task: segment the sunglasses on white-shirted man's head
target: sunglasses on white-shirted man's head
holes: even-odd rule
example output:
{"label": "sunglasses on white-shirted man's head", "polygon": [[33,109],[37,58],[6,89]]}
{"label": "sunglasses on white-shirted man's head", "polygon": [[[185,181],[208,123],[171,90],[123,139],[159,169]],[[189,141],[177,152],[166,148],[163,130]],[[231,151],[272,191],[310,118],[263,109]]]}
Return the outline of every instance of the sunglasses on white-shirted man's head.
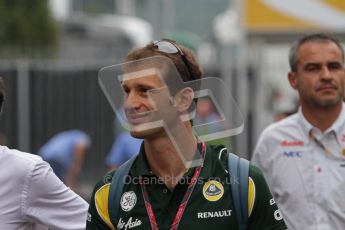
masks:
{"label": "sunglasses on white-shirted man's head", "polygon": [[179,47],[172,42],[165,40],[157,40],[153,42],[153,44],[158,50],[158,51],[169,54],[178,54],[181,56],[182,60],[186,66],[190,75],[191,79],[195,80],[195,78],[191,70],[190,64],[185,55]]}

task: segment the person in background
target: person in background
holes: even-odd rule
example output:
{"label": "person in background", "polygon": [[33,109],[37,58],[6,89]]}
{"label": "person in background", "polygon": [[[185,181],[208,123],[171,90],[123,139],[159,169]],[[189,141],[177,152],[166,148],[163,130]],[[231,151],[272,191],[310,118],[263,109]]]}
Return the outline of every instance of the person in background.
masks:
{"label": "person in background", "polygon": [[279,121],[297,112],[298,108],[298,104],[299,104],[297,99],[290,97],[292,96],[285,95],[280,92],[277,92],[274,96],[273,103],[274,121]]}
{"label": "person in background", "polygon": [[193,121],[195,125],[209,123],[217,121],[221,118],[220,117],[216,112],[212,103],[210,99],[206,97],[202,97],[204,98],[199,98],[197,102],[197,106],[195,118],[194,117]]}
{"label": "person in background", "polygon": [[[87,212],[88,204],[80,197],[64,184],[54,173],[48,163],[42,160],[39,156],[13,149],[7,147],[2,145],[0,147],[0,229],[3,230],[45,230],[49,229],[70,230],[84,230],[87,217]],[[5,96],[4,80],[0,79],[0,110],[2,110]]]}
{"label": "person in background", "polygon": [[110,172],[111,171],[116,169],[125,162],[139,153],[141,142],[142,144],[142,139],[133,138],[128,131],[124,131],[123,132],[118,134],[116,138],[106,159],[106,164]]}
{"label": "person in background", "polygon": [[42,156],[43,160],[47,161],[51,166],[55,174],[68,186],[78,193],[80,192],[79,189],[78,177],[81,171],[83,162],[87,151],[90,146],[90,137],[84,132],[80,130],[67,130],[59,133],[54,136],[45,144],[40,148],[39,153]]}
{"label": "person in background", "polygon": [[[216,122],[222,119],[220,115],[218,114],[216,109],[214,105],[209,97],[200,97],[202,98],[198,98],[196,109],[196,113],[194,118],[193,121],[193,125],[208,124],[216,123],[216,125],[208,125],[208,128],[204,128],[210,130],[202,130],[202,132],[205,132],[212,133],[218,130],[218,126]],[[230,139],[231,138],[228,137],[224,138],[216,139],[214,140],[206,142],[211,145],[222,145],[226,147],[229,147],[230,143]]]}
{"label": "person in background", "polygon": [[[109,171],[115,170],[116,169],[125,162],[139,153],[141,142],[142,144],[142,139],[135,138],[130,135],[129,131],[122,127],[122,125],[117,118],[116,116],[115,118],[115,138],[112,146],[111,149],[106,158],[105,164],[107,165]],[[120,110],[120,115],[121,113],[123,117],[124,115],[124,111],[122,107]]]}
{"label": "person in background", "polygon": [[345,194],[344,186],[340,186],[345,180],[345,105],[343,101],[344,97],[345,78],[344,59],[344,50],[337,40],[327,34],[313,34],[302,37],[291,47],[289,56],[290,70],[288,77],[291,87],[298,92],[300,107],[296,113],[278,122],[272,124],[263,131],[257,143],[251,162],[262,170],[274,197],[290,230],[315,230],[319,229],[328,230],[344,230],[345,222],[344,208],[342,215],[336,224],[332,215],[339,213],[339,205],[345,205],[334,201],[334,194]]}

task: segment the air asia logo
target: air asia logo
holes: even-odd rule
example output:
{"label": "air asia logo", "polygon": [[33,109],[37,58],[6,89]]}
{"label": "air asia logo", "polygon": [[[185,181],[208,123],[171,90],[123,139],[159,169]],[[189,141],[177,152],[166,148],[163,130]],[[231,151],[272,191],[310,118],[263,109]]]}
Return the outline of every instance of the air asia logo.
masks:
{"label": "air asia logo", "polygon": [[343,134],[342,137],[342,142],[345,142],[345,134]]}
{"label": "air asia logo", "polygon": [[222,184],[217,181],[213,180],[206,182],[204,186],[203,187],[203,194],[205,198],[209,201],[213,201],[211,202],[217,201],[222,197],[224,193],[224,189]]}
{"label": "air asia logo", "polygon": [[119,229],[125,229],[125,230],[140,226],[143,223],[140,220],[136,219],[134,220],[136,221],[132,221],[132,217],[130,217],[127,222],[124,222],[120,217],[117,227]]}
{"label": "air asia logo", "polygon": [[292,141],[284,140],[280,142],[280,145],[285,147],[290,146],[304,146],[304,142],[302,141],[297,141],[299,140]]}
{"label": "air asia logo", "polygon": [[137,196],[136,195],[133,191],[128,191],[130,192],[126,192],[122,195],[120,203],[121,205],[122,210],[127,212],[131,210],[132,210],[135,205],[137,200]]}

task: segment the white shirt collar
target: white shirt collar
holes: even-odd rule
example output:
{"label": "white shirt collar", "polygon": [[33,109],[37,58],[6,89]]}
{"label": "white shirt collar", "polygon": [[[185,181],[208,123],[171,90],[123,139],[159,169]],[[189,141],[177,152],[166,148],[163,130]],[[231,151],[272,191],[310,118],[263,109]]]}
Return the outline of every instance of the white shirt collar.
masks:
{"label": "white shirt collar", "polygon": [[[343,101],[341,111],[339,115],[335,121],[330,128],[329,128],[323,133],[327,133],[333,130],[338,138],[342,134],[343,130],[343,128],[345,125],[345,104]],[[304,135],[305,142],[308,142],[309,140],[309,132],[313,129],[320,130],[315,127],[312,126],[303,115],[301,107],[300,106],[297,113],[298,117],[298,121]]]}
{"label": "white shirt collar", "polygon": [[342,134],[343,130],[343,128],[345,125],[345,104],[343,101],[342,105],[342,109],[339,115],[336,120],[331,127],[327,130],[325,131],[328,132],[334,130],[337,136],[337,137]]}

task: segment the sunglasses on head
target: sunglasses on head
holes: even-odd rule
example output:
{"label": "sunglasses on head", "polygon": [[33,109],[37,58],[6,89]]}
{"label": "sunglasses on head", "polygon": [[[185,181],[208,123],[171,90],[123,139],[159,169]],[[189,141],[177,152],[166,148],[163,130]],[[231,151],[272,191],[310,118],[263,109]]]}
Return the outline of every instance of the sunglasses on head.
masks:
{"label": "sunglasses on head", "polygon": [[188,61],[186,57],[180,48],[173,43],[169,41],[165,40],[157,40],[153,42],[153,44],[158,50],[158,51],[169,54],[174,54],[179,53],[182,59],[182,60],[186,66],[190,75],[191,79],[195,79],[194,75],[192,73],[191,68]]}

